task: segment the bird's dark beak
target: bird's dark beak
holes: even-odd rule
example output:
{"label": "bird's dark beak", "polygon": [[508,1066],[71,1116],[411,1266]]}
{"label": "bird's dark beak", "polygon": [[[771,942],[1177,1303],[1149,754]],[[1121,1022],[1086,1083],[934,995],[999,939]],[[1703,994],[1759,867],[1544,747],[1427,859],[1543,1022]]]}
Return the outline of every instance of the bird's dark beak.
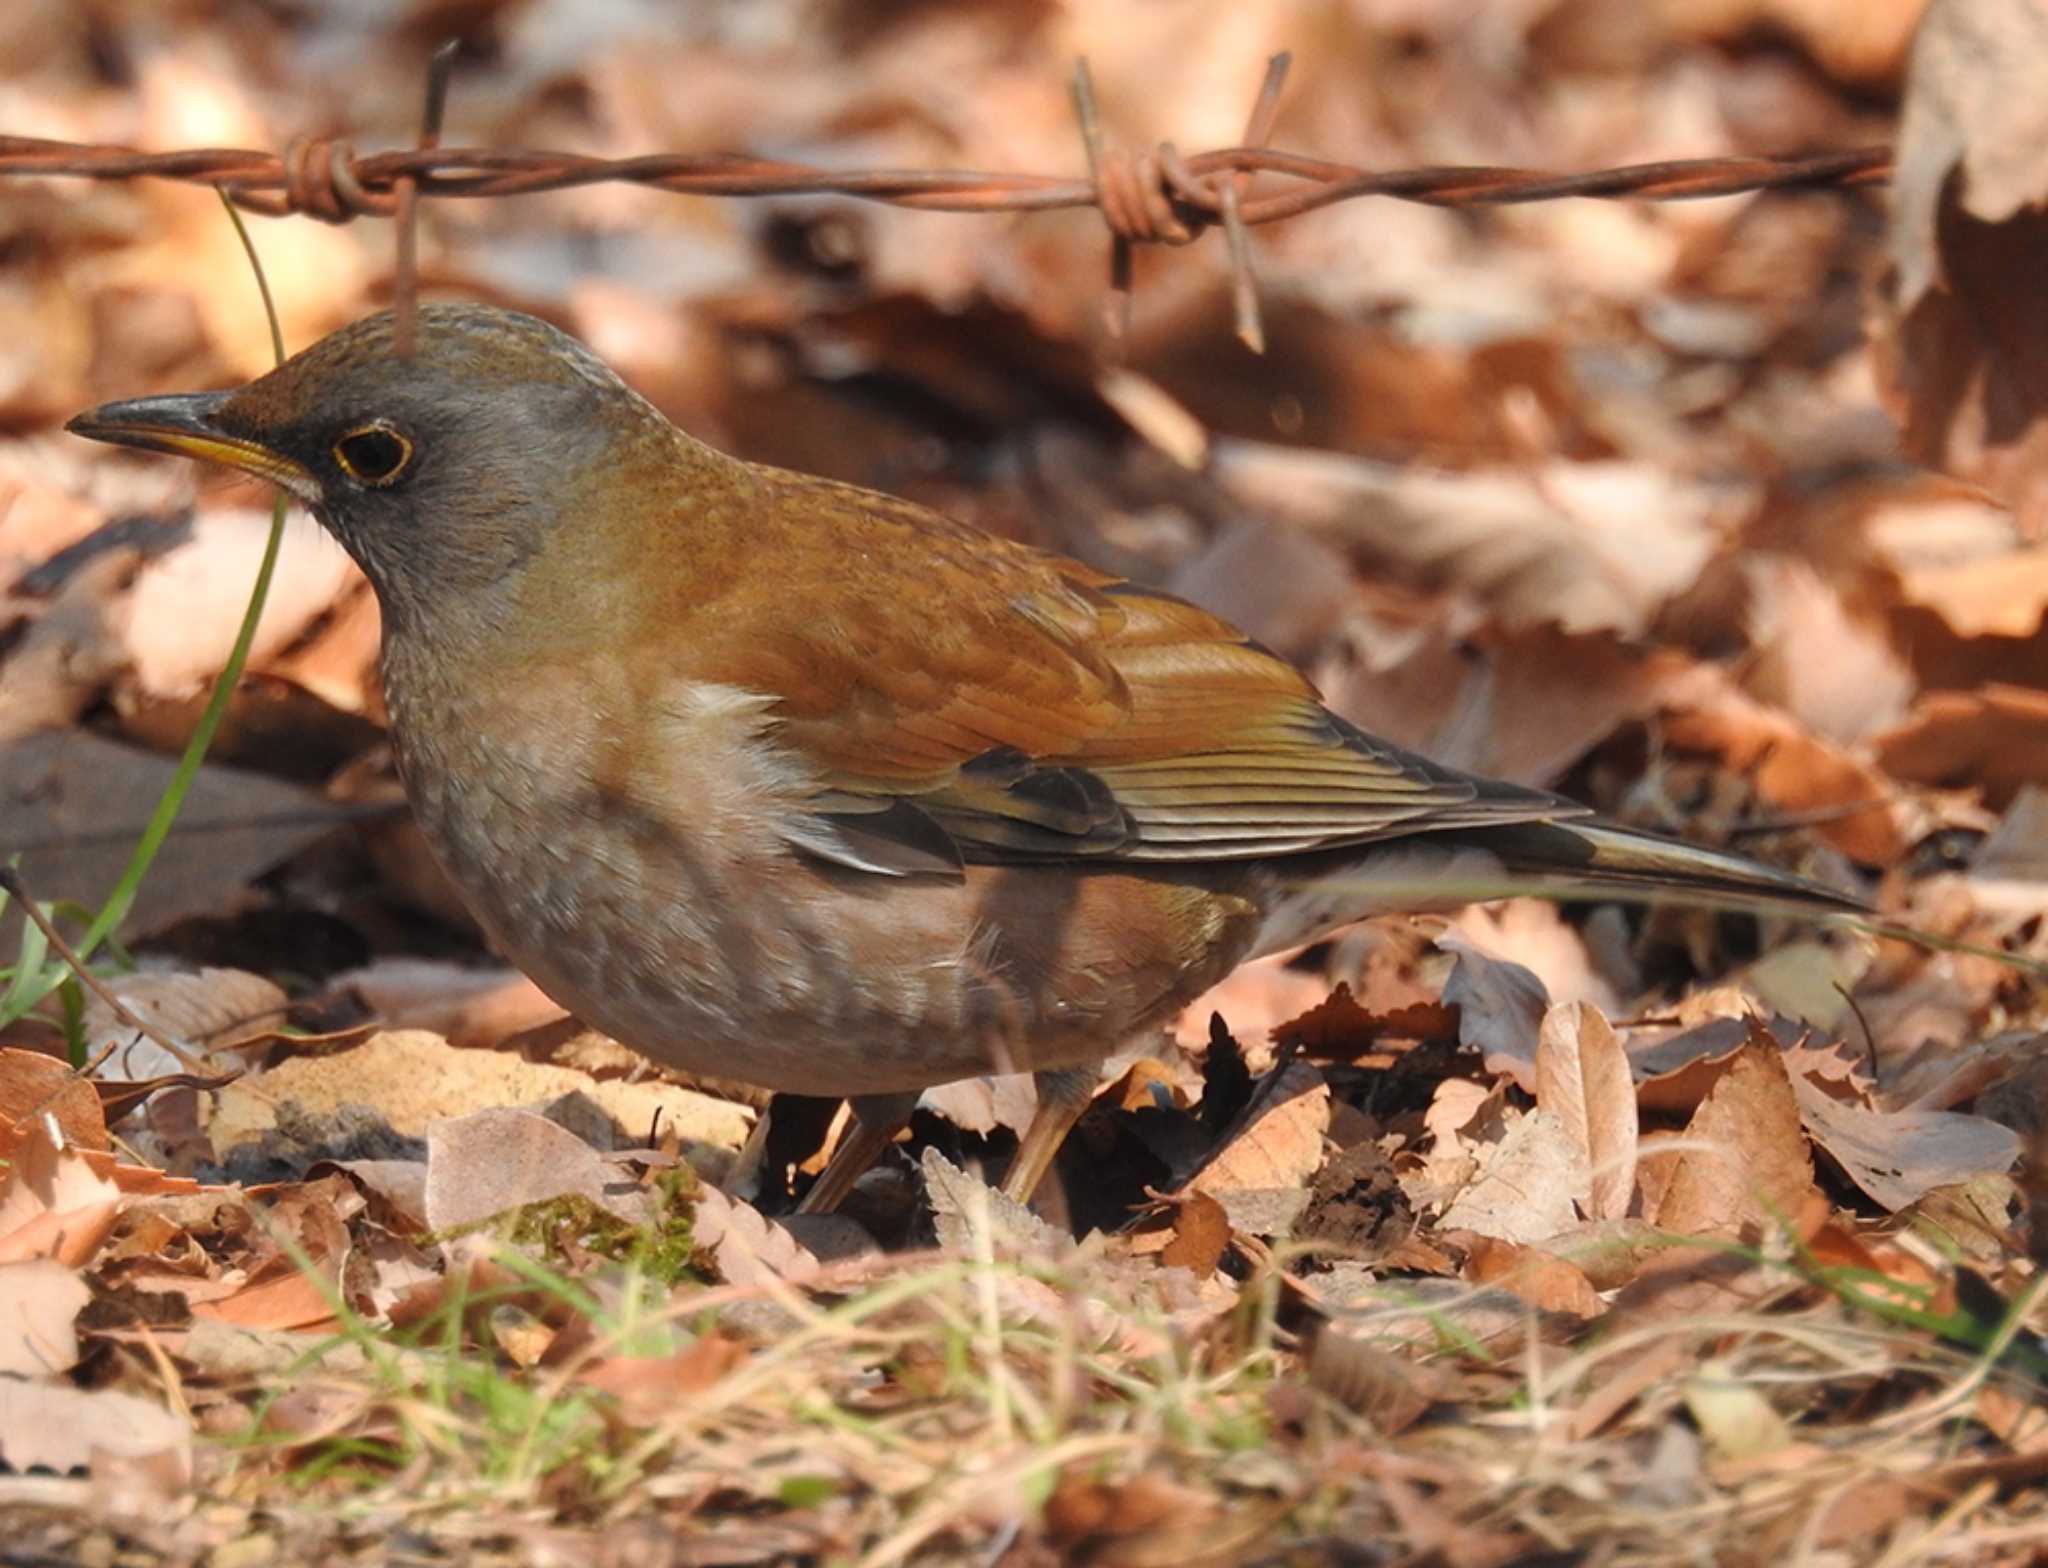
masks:
{"label": "bird's dark beak", "polygon": [[250,439],[221,430],[215,416],[233,394],[224,391],[149,397],[105,404],[70,419],[65,428],[73,434],[105,442],[194,458],[242,470],[274,483],[311,504],[320,500],[320,483],[301,463]]}

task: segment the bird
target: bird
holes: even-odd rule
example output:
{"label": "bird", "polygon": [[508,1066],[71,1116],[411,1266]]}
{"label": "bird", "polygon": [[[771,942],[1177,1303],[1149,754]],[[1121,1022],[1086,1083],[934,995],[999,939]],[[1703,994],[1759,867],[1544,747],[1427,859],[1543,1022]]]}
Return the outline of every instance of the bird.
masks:
{"label": "bird", "polygon": [[985,1074],[1030,1071],[1040,1095],[1002,1190],[1028,1201],[1092,1094],[1100,1064],[1241,965],[1376,913],[1444,908],[1508,894],[1670,896],[1823,917],[1862,909],[1859,899],[1746,857],[1625,828],[1560,795],[1458,771],[1366,733],[1329,709],[1297,668],[1199,605],[873,490],[729,457],[680,429],[577,340],[535,317],[479,303],[420,305],[407,343],[390,311],[358,319],[240,388],[112,401],[68,421],[78,436],[217,463],[265,478],[308,507],[365,572],[381,610],[381,667],[397,769],[425,838],[495,946],[565,1010],[646,1055],[685,1071],[851,1102],[853,1122],[803,1207],[831,1209],[895,1136],[925,1088]]}

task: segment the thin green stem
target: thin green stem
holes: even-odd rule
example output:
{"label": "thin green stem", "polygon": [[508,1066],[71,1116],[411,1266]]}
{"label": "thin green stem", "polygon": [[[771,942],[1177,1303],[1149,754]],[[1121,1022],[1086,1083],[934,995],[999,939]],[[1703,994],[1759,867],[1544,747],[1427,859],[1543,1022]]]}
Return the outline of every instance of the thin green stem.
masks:
{"label": "thin green stem", "polygon": [[[175,771],[140,838],[119,881],[76,945],[79,958],[86,961],[115,930],[131,909],[142,882],[167,837],[214,736],[251,649],[280,551],[286,507],[281,494],[274,505],[268,537],[242,621],[226,662]],[[69,971],[63,964],[44,964],[30,981],[18,974],[0,1011],[0,1025],[20,1017],[61,984]],[[275,357],[281,365],[285,356],[281,327],[262,265],[241,216],[224,194],[221,199],[252,266],[270,330]]]}

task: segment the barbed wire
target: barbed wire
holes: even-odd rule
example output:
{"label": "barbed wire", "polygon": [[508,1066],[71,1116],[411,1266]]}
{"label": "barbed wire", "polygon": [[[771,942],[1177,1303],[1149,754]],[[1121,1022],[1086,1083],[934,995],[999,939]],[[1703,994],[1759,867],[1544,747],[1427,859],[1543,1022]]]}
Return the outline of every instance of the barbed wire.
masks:
{"label": "barbed wire", "polygon": [[[271,216],[304,215],[332,222],[395,214],[397,180],[415,177],[422,198],[493,198],[622,181],[689,195],[734,197],[840,195],[917,209],[966,213],[1043,211],[1103,205],[1101,193],[1091,178],[961,170],[844,170],[733,155],[658,154],[607,160],[563,152],[446,147],[356,155],[346,141],[311,138],[291,143],[284,155],[233,148],[156,152],[0,134],[0,175],[118,180],[149,177],[222,187],[242,207]],[[1254,227],[1360,197],[1383,196],[1449,207],[1513,204],[1577,197],[1663,201],[1739,195],[1768,190],[1868,185],[1889,177],[1891,150],[1874,147],[1795,158],[1724,157],[1648,163],[1570,174],[1510,167],[1446,166],[1379,171],[1256,147],[1229,147],[1183,157],[1166,144],[1155,152],[1161,192],[1184,222],[1209,223],[1220,218],[1221,201],[1204,183],[1218,173],[1287,175],[1311,187],[1241,201],[1242,221]]]}
{"label": "barbed wire", "polygon": [[[294,137],[282,153],[220,147],[149,153],[129,147],[0,135],[0,177],[158,178],[217,187],[245,209],[272,216],[301,215],[336,224],[370,216],[400,218],[400,314],[410,320],[412,287],[412,209],[417,200],[496,199],[613,182],[708,197],[840,196],[922,211],[1016,213],[1096,208],[1112,239],[1112,327],[1128,319],[1132,252],[1138,244],[1187,244],[1215,225],[1228,231],[1240,335],[1256,348],[1261,340],[1246,230],[1375,195],[1459,209],[1575,198],[1671,201],[1799,189],[1847,188],[1878,183],[1892,173],[1891,149],[1870,147],[1797,158],[1722,157],[1647,163],[1569,174],[1523,168],[1447,166],[1378,170],[1266,148],[1290,57],[1272,56],[1242,144],[1184,156],[1169,142],[1142,152],[1113,146],[1103,133],[1085,60],[1078,62],[1072,92],[1089,171],[1082,177],[968,170],[842,169],[739,155],[656,154],[610,159],[549,150],[445,147],[437,145],[454,50],[444,47],[430,65],[421,139],[414,148],[359,155],[346,138]],[[1254,191],[1259,176],[1291,181],[1289,189]]]}

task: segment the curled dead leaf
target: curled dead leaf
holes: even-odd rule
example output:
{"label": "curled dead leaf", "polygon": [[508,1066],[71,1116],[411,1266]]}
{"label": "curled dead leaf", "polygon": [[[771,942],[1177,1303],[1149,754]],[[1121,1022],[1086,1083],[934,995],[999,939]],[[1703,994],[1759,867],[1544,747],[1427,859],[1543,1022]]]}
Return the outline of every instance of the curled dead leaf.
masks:
{"label": "curled dead leaf", "polygon": [[1322,1162],[1324,1137],[1330,1122],[1330,1090],[1319,1069],[1298,1061],[1288,1066],[1275,1081],[1258,1084],[1249,1113],[1250,1119],[1199,1171],[1189,1185],[1197,1192],[1216,1194],[1238,1189],[1291,1187],[1304,1184]]}
{"label": "curled dead leaf", "polygon": [[1408,1360],[1326,1321],[1316,1327],[1308,1353],[1307,1376],[1311,1385],[1371,1420],[1378,1431],[1389,1437],[1409,1428],[1447,1395],[1444,1375],[1427,1365]]}
{"label": "curled dead leaf", "polygon": [[1230,1244],[1231,1226],[1225,1207],[1206,1191],[1194,1191],[1176,1207],[1171,1238],[1158,1255],[1165,1266],[1189,1268],[1198,1278],[1206,1278],[1213,1272]]}
{"label": "curled dead leaf", "polygon": [[1565,1258],[1552,1251],[1476,1235],[1471,1237],[1466,1259],[1466,1277],[1475,1283],[1501,1286],[1541,1310],[1588,1320],[1601,1316],[1605,1309],[1599,1294],[1584,1272]]}
{"label": "curled dead leaf", "polygon": [[0,1048],[0,1154],[4,1154],[32,1118],[52,1117],[66,1145],[104,1151],[109,1145],[100,1099],[91,1081],[74,1074],[65,1062],[40,1052]]}
{"label": "curled dead leaf", "polygon": [[1689,1236],[1717,1236],[1754,1241],[1802,1225],[1813,1186],[1813,1168],[1796,1096],[1780,1050],[1773,1041],[1752,1039],[1734,1054],[1666,1158],[1673,1162],[1652,1219],[1663,1230]]}
{"label": "curled dead leaf", "polygon": [[1627,1057],[1611,1025],[1591,1003],[1576,1003],[1552,1009],[1543,1020],[1536,1054],[1537,1104],[1558,1114],[1585,1161],[1589,1185],[1581,1197],[1589,1220],[1619,1220],[1627,1215],[1633,1193],[1638,1129],[1636,1093]]}

